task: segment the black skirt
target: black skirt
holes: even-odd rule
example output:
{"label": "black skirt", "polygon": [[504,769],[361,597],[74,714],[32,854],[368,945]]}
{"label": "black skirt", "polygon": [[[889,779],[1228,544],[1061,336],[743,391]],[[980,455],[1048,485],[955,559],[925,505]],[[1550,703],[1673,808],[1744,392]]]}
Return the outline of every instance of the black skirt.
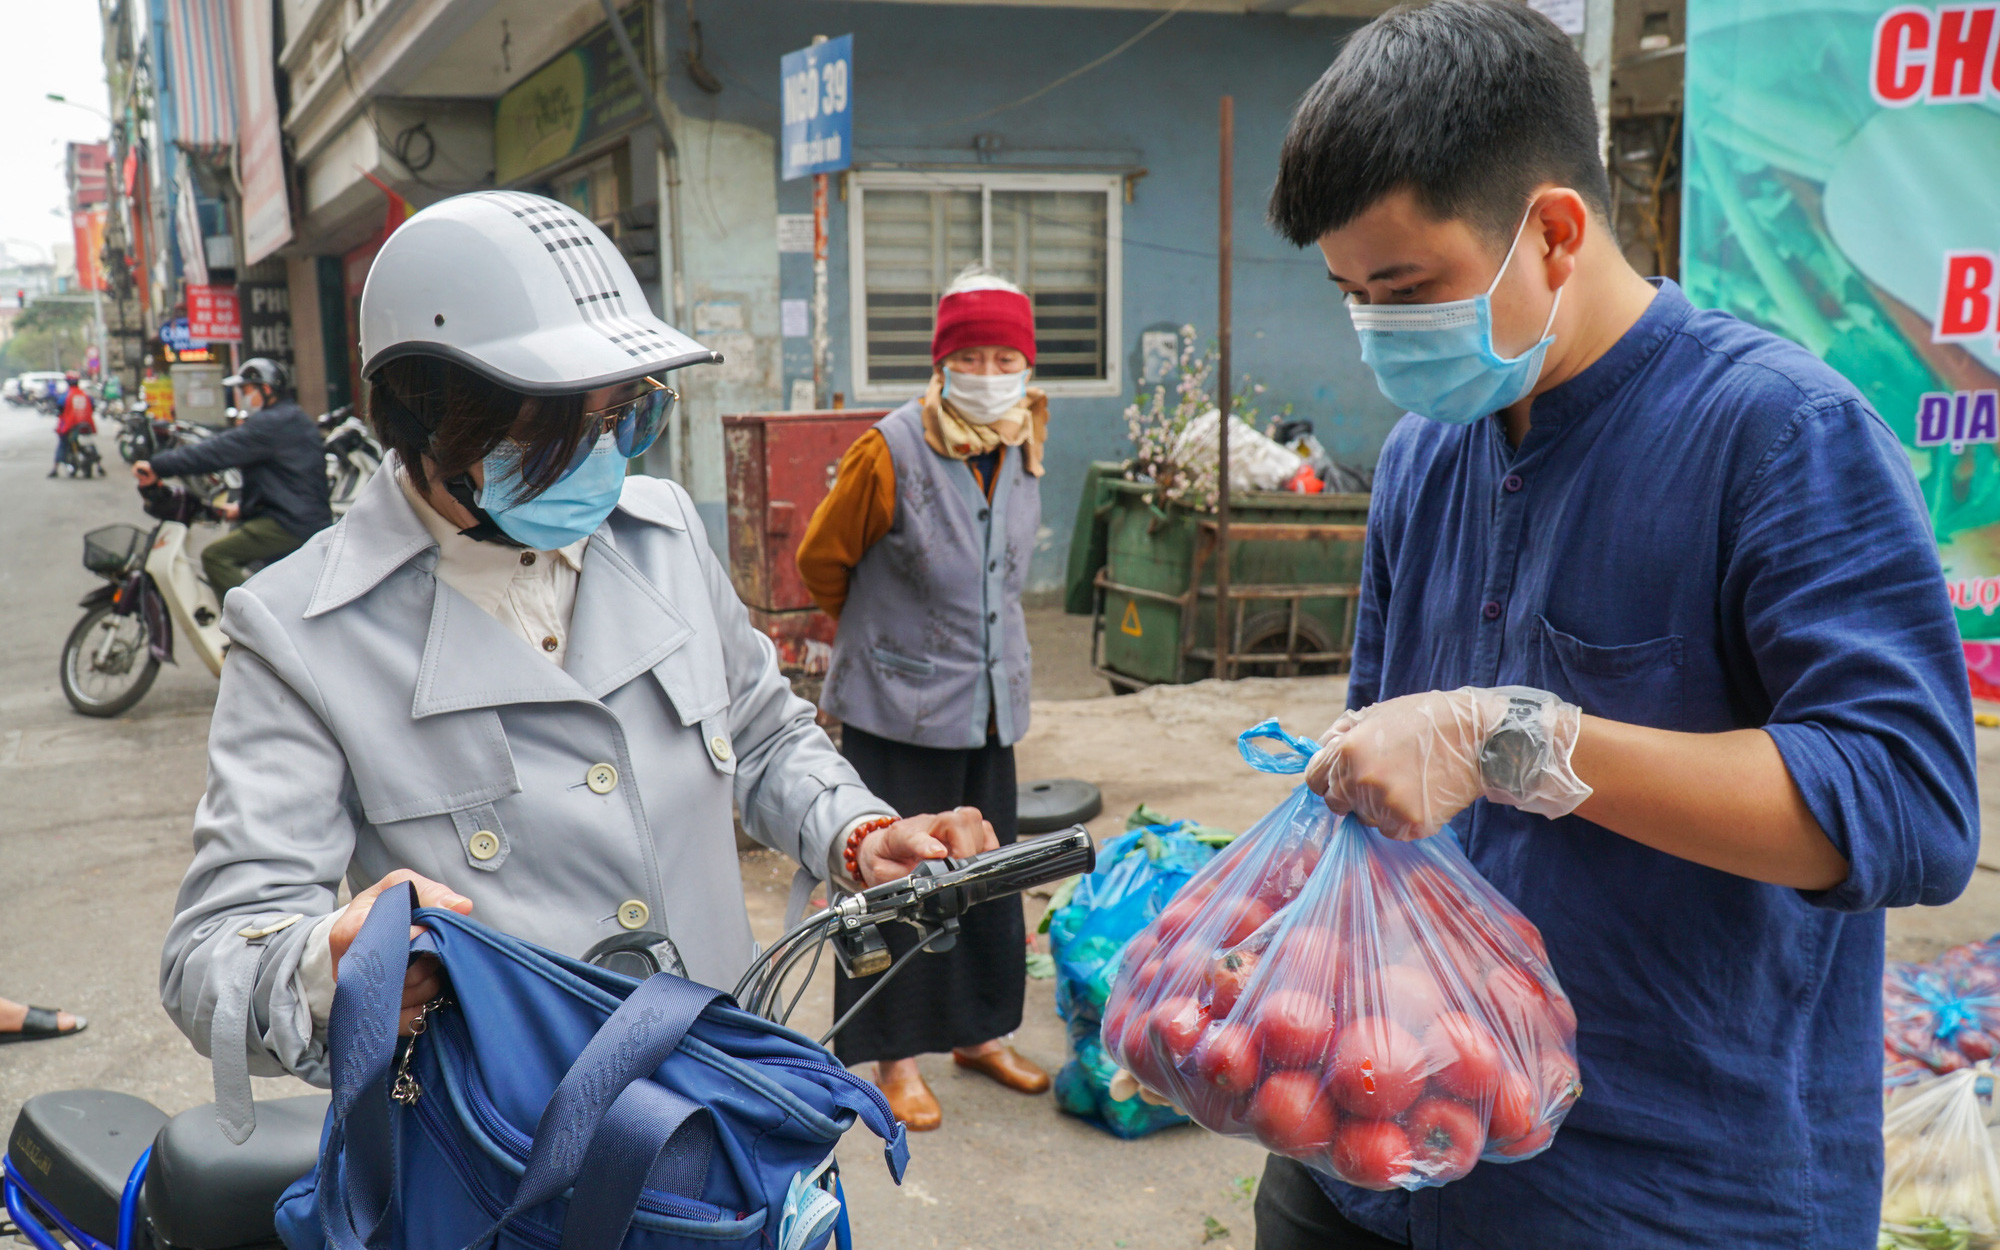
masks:
{"label": "black skirt", "polygon": [[[894,1060],[978,1044],[1012,1032],[1021,1025],[1026,978],[1024,913],[1020,899],[1011,897],[976,906],[961,917],[961,934],[951,950],[921,952],[834,1038],[834,1050],[843,1064]],[[891,741],[847,725],[842,727],[842,752],[871,791],[906,817],[973,805],[991,823],[1002,846],[1015,841],[1017,794],[1013,750],[990,740],[982,749],[932,749]],[[850,979],[836,969],[835,1018],[841,1016],[876,983],[876,978]],[[920,934],[910,925],[891,923],[881,929],[892,954],[898,957],[917,944]]]}

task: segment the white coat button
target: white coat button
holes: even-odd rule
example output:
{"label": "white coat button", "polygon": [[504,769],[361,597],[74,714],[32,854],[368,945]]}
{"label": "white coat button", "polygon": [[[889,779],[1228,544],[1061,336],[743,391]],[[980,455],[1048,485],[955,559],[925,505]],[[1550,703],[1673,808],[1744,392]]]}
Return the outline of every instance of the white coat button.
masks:
{"label": "white coat button", "polygon": [[610,793],[618,784],[618,773],[615,767],[608,763],[599,763],[592,766],[586,774],[586,784],[591,791],[600,795]]}
{"label": "white coat button", "polygon": [[468,844],[469,852],[473,858],[482,862],[490,860],[498,853],[500,846],[499,838],[490,830],[479,830],[470,837]]}
{"label": "white coat button", "polygon": [[726,763],[731,759],[732,752],[728,738],[720,733],[712,737],[709,744],[712,753],[717,760]]}
{"label": "white coat button", "polygon": [[617,916],[618,923],[627,930],[636,930],[641,928],[649,921],[650,910],[644,902],[637,900],[628,900],[619,905]]}

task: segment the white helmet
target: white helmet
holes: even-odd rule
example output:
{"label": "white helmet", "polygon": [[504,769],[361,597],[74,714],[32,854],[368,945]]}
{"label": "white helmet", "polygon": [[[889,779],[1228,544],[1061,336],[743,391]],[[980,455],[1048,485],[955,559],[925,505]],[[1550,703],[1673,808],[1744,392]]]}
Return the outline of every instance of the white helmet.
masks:
{"label": "white helmet", "polygon": [[527,394],[570,394],[722,358],[651,314],[628,262],[599,228],[559,201],[521,192],[489,190],[459,195],[425,208],[396,229],[375,257],[359,303],[360,351],[364,378],[388,361],[408,355],[431,355],[459,363],[503,386]]}

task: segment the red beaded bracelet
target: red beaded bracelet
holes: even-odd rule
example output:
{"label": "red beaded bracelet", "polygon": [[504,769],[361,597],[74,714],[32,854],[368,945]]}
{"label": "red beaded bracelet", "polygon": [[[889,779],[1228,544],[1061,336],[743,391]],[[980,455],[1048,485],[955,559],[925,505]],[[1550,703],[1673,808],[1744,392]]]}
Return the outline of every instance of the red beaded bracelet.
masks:
{"label": "red beaded bracelet", "polygon": [[861,823],[850,832],[843,851],[844,866],[850,878],[856,881],[864,881],[858,862],[858,849],[868,835],[897,823],[896,817],[879,817]]}

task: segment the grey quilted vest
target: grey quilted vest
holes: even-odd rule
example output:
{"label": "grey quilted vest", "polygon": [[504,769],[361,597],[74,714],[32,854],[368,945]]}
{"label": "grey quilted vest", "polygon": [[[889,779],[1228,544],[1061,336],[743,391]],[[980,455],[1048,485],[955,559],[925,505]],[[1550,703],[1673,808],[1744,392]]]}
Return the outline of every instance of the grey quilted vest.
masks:
{"label": "grey quilted vest", "polygon": [[889,532],[863,555],[851,578],[822,701],[829,714],[883,738],[924,747],[966,749],[985,745],[990,716],[1001,745],[1012,745],[1025,734],[1029,721],[1030,657],[1021,598],[1040,520],[1039,481],[1025,471],[1021,449],[1010,447],[1001,459],[990,507],[970,466],[932,451],[924,439],[920,403],[913,399],[876,423],[891,453],[895,474],[895,514]]}

